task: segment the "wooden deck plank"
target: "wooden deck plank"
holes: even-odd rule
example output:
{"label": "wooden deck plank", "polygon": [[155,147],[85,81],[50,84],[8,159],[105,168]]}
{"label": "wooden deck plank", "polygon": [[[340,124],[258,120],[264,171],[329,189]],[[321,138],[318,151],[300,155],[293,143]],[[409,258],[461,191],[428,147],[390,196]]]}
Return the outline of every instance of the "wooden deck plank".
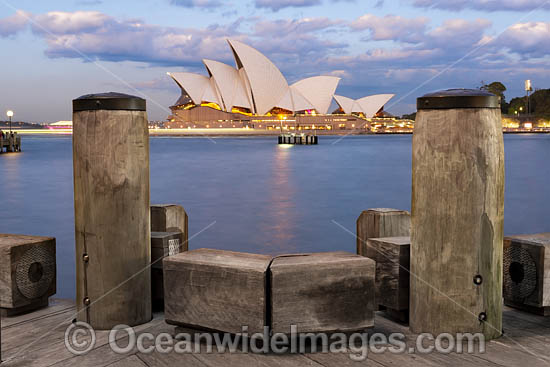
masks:
{"label": "wooden deck plank", "polygon": [[56,330],[65,330],[70,324],[74,313],[71,309],[58,314],[54,314],[49,317],[40,318],[30,323],[22,325],[19,327],[2,328],[2,352],[7,359],[13,349],[23,348],[28,345],[41,338],[47,333],[51,332],[52,333]]}
{"label": "wooden deck plank", "polygon": [[385,366],[379,363],[374,360],[356,361],[350,358],[351,351],[344,353],[309,353],[305,354],[306,357],[326,367],[338,366],[341,367],[356,367],[360,366],[379,367]]}
{"label": "wooden deck plank", "polygon": [[24,323],[31,322],[35,320],[40,318],[47,317],[54,314],[64,312],[71,309],[76,310],[75,304],[73,300],[59,299],[50,299],[48,307],[42,308],[37,310],[33,312],[20,315],[13,317],[2,317],[1,323],[2,325],[2,330],[9,328],[15,325],[19,325]]}
{"label": "wooden deck plank", "polygon": [[195,356],[206,365],[212,367],[222,366],[227,367],[255,366],[274,367],[321,367],[322,365],[311,359],[299,354],[285,354],[281,355],[269,354],[239,353],[228,353],[223,354],[215,353],[211,354],[199,354]]}
{"label": "wooden deck plank", "polygon": [[179,354],[171,353],[165,354],[154,352],[150,354],[137,354],[137,357],[142,361],[149,367],[169,367],[174,366],[197,367],[203,367],[207,366],[192,354]]}
{"label": "wooden deck plank", "polygon": [[[113,352],[108,344],[108,332],[104,331],[97,332],[97,340],[95,350],[84,356],[74,356],[66,348],[64,342],[64,332],[74,316],[74,302],[65,300],[52,300],[50,307],[29,314],[2,320],[2,350],[5,361],[1,367],[35,366],[39,367],[88,366],[104,366],[123,367],[130,366],[147,367],[182,365],[194,367],[217,366],[259,366],[270,367],[295,366],[299,367],[360,366],[388,367],[401,365],[412,366],[485,366],[490,367],[527,365],[531,367],[550,365],[550,319],[506,307],[503,318],[506,335],[499,339],[486,343],[486,353],[478,354],[441,354],[436,352],[429,354],[394,354],[388,351],[383,354],[376,354],[370,351],[366,361],[356,362],[349,358],[349,353],[324,354],[320,353],[294,354],[278,355],[274,354],[214,353],[208,354],[204,345],[201,354],[163,354],[155,352],[148,354],[137,354],[133,351],[125,355],[119,355]],[[378,332],[388,335],[395,332],[406,334],[408,347],[414,346],[416,335],[410,333],[408,327],[394,322],[377,313],[374,328],[369,330],[369,335]],[[165,323],[163,314],[156,314],[153,321],[136,328],[136,334],[147,331],[157,335],[163,331],[175,335],[174,327]],[[15,359],[8,359],[23,350]]]}
{"label": "wooden deck plank", "polygon": [[530,353],[523,350],[517,345],[503,342],[503,338],[491,341],[486,344],[486,353],[475,354],[475,356],[481,359],[492,362],[498,365],[504,366],[515,367],[524,365],[529,367],[540,366],[548,366],[548,362]]}
{"label": "wooden deck plank", "polygon": [[[490,360],[480,359],[476,354],[458,353],[441,354],[436,352],[425,354],[419,352],[399,354],[394,354],[390,352],[382,354],[377,354],[373,353],[369,354],[369,358],[377,361],[386,366],[392,366],[398,361],[403,361],[399,363],[404,363],[421,366],[423,365],[434,366],[500,366]],[[392,333],[402,333],[406,335],[407,341],[407,348],[414,348],[416,351],[416,339],[418,335],[410,333],[408,327],[402,324],[394,322],[381,315],[384,313],[378,312],[373,332],[380,332],[387,336]]]}
{"label": "wooden deck plank", "polygon": [[135,355],[133,355],[121,360],[116,362],[112,364],[108,365],[108,367],[147,367],[147,365]]}
{"label": "wooden deck plank", "polygon": [[[65,331],[70,323],[64,324],[58,324],[59,326],[53,330],[41,328],[37,329],[42,333],[36,337],[28,340],[22,340],[21,345],[24,351],[20,354],[20,349],[11,349],[3,357],[7,360],[0,366],[29,366],[46,367],[66,362],[74,359],[79,357],[79,361],[85,361],[87,356],[93,353],[98,349],[108,344],[108,331],[96,331],[96,338],[95,349],[85,356],[75,356],[66,348],[64,340]],[[164,322],[160,316],[156,314],[156,317],[149,323],[134,328],[137,334]],[[119,359],[114,358],[110,359],[106,358],[107,362],[112,363]],[[118,337],[117,340],[122,339],[122,337]],[[111,349],[107,346],[110,352]]]}
{"label": "wooden deck plank", "polygon": [[[524,321],[531,324],[534,324],[540,327],[549,328],[550,330],[550,317],[546,317],[529,313],[528,312],[512,308],[505,306],[503,310],[503,318],[512,318]],[[508,325],[506,323],[504,326],[505,332]]]}
{"label": "wooden deck plank", "polygon": [[[94,367],[107,366],[115,362],[117,362],[131,355],[135,354],[138,350],[133,350],[126,354],[119,354],[113,351],[111,347],[108,343],[108,332],[103,332],[105,339],[98,340],[94,349],[86,355],[78,356],[72,356],[52,365],[56,367],[70,367],[74,366],[85,367]],[[136,337],[145,332],[150,332],[156,335],[162,332],[165,332],[166,327],[163,319],[157,317],[149,323],[135,327]],[[117,337],[117,345],[123,347],[128,344],[128,338],[124,332],[121,332],[121,337]]]}

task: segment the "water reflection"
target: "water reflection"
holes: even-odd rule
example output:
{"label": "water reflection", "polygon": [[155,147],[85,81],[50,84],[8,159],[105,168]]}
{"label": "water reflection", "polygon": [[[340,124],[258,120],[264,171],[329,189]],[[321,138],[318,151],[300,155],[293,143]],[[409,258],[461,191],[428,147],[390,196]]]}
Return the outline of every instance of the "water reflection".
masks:
{"label": "water reflection", "polygon": [[[318,146],[278,146],[273,138],[220,138],[215,145],[202,138],[151,138],[151,201],[155,203],[176,203],[184,206],[189,215],[190,235],[196,234],[216,220],[215,225],[190,241],[190,248],[204,247],[266,254],[344,250],[355,252],[355,238],[333,224],[332,219],[354,232],[357,217],[361,211],[371,207],[392,207],[409,209],[411,193],[411,136],[364,136],[349,137],[337,144],[331,144],[339,138],[324,137]],[[70,137],[25,136],[22,153],[0,155],[0,233],[21,233],[57,237],[58,297],[74,297],[75,271],[73,204],[72,147]],[[549,232],[550,192],[547,187],[550,180],[550,135],[523,136],[509,134],[505,137],[506,175],[505,234]]]}
{"label": "water reflection", "polygon": [[0,162],[2,173],[0,176],[0,181],[2,206],[5,208],[11,207],[23,198],[23,195],[21,182],[22,176],[20,170],[23,152],[16,153],[3,153],[0,157]]}
{"label": "water reflection", "polygon": [[271,179],[269,180],[270,206],[266,220],[262,222],[260,233],[271,233],[270,237],[266,242],[266,247],[264,252],[272,254],[277,254],[293,252],[297,252],[296,241],[296,231],[298,230],[296,226],[296,189],[291,180],[291,169],[292,145],[278,145],[275,152],[272,167]]}

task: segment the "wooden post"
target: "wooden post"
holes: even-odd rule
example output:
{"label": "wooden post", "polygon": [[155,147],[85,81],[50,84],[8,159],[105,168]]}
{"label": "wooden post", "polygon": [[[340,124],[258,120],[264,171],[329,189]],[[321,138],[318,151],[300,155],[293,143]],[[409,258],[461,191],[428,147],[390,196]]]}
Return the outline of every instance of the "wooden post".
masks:
{"label": "wooden post", "polygon": [[369,257],[376,262],[376,275],[375,279],[376,289],[376,303],[384,308],[389,316],[402,322],[408,322],[410,274],[410,236],[404,237],[368,238],[367,243],[371,253]]}
{"label": "wooden post", "polygon": [[152,299],[153,311],[162,311],[164,307],[164,296],[163,273],[163,260],[165,257],[172,256],[187,250],[187,245],[184,241],[184,235],[181,231],[163,232],[157,232],[151,231],[151,277]]}
{"label": "wooden post", "polygon": [[369,250],[367,239],[371,238],[396,237],[406,236],[410,236],[410,213],[406,211],[402,210],[386,208],[373,208],[362,212],[356,222],[357,227],[356,236],[357,254],[375,259],[378,257]]}
{"label": "wooden post", "polygon": [[181,244],[181,251],[188,251],[188,216],[185,210],[182,206],[174,204],[156,204],[151,206],[151,232],[182,232],[183,236]]}
{"label": "wooden post", "polygon": [[492,94],[476,90],[446,90],[418,98],[418,109],[413,138],[412,182],[411,280],[410,327],[414,333],[483,333],[487,340],[499,337],[502,332],[502,270],[504,175],[504,158],[501,116],[498,98]]}
{"label": "wooden post", "polygon": [[133,326],[151,321],[151,273],[149,267],[151,259],[150,240],[149,148],[148,123],[144,100],[137,97],[114,93],[81,96],[73,101],[73,146],[77,295],[78,320],[85,321],[97,329],[109,329],[118,324]]}

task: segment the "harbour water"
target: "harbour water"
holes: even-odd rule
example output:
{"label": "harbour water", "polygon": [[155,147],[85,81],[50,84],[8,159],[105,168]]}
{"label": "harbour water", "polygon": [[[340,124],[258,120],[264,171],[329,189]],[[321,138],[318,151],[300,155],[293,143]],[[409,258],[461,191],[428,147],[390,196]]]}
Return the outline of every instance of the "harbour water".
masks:
{"label": "harbour water", "polygon": [[[151,137],[151,203],[175,203],[183,205],[189,214],[190,249],[206,247],[271,254],[336,250],[355,251],[355,220],[362,210],[374,207],[392,207],[409,210],[411,190],[411,135],[388,135],[380,136],[320,137],[318,146],[278,145],[275,137],[215,138]],[[23,139],[23,153],[0,155],[0,232],[53,236],[57,237],[58,297],[74,297],[74,238],[71,136],[26,135]],[[506,173],[505,216],[505,234],[550,232],[550,135],[525,135],[505,135]]]}

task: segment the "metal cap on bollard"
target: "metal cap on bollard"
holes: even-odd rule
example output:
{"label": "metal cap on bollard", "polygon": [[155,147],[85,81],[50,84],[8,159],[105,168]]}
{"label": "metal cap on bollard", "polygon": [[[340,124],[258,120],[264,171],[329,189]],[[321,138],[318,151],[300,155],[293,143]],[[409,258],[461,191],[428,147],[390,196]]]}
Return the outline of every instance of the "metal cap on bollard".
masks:
{"label": "metal cap on bollard", "polygon": [[139,97],[121,93],[111,92],[106,93],[88,94],[73,100],[73,112],[81,111],[102,110],[118,110],[141,111],[146,111],[146,100]]}
{"label": "metal cap on bollard", "polygon": [[417,110],[436,109],[447,109],[470,108],[500,108],[499,97],[491,93],[485,91],[474,89],[449,89],[427,94],[417,99]]}

